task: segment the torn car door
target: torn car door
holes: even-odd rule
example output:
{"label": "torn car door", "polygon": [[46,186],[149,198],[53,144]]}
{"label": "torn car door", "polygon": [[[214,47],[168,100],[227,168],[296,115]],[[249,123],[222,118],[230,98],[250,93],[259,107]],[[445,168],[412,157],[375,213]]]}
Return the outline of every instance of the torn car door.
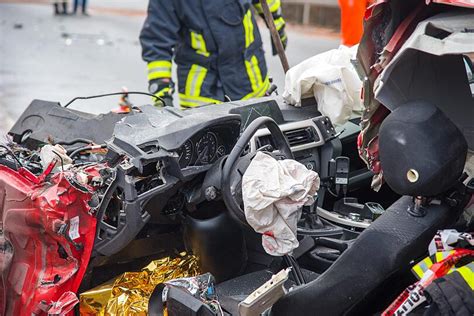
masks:
{"label": "torn car door", "polygon": [[98,176],[98,165],[80,170],[64,171],[53,174],[36,176],[21,167],[17,171],[0,164],[0,187],[1,223],[0,242],[2,254],[0,264],[1,279],[0,290],[0,315],[46,315],[52,310],[64,315],[73,308],[77,299],[74,294],[78,289],[88,264],[94,243],[96,224],[92,199],[94,188],[86,183],[85,179]]}

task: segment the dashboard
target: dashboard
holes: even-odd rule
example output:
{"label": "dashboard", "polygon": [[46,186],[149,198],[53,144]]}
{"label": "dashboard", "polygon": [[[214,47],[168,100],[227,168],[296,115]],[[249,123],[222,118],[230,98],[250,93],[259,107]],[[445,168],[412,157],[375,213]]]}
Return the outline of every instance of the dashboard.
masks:
{"label": "dashboard", "polygon": [[200,131],[187,140],[177,151],[179,162],[181,169],[193,166],[202,166],[212,164],[220,158],[229,154],[236,142],[238,137],[238,130],[230,126],[219,125],[221,126],[214,126]]}

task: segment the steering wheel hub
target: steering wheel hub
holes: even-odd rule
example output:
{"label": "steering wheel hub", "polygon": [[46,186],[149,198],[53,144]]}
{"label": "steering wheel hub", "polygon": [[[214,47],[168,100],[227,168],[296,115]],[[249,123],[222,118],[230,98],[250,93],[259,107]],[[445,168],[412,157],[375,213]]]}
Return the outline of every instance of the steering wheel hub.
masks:
{"label": "steering wheel hub", "polygon": [[[232,218],[242,225],[248,226],[243,209],[243,201],[241,183],[242,185],[242,178],[255,155],[255,152],[250,153],[242,156],[243,152],[254,135],[260,128],[264,127],[268,128],[274,140],[275,146],[282,158],[293,159],[293,155],[287,140],[283,133],[275,121],[269,117],[260,117],[253,121],[245,130],[242,134],[237,143],[227,158],[223,169],[221,181],[222,185],[222,194],[224,202]],[[273,153],[268,153],[273,156]]]}

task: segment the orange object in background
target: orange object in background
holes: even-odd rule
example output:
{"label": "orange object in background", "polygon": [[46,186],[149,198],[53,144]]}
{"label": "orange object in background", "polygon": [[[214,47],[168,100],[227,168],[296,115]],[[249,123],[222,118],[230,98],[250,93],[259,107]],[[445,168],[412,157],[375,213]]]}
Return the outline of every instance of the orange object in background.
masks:
{"label": "orange object in background", "polygon": [[342,44],[347,46],[351,46],[355,45],[359,43],[363,33],[363,22],[365,11],[368,5],[369,1],[367,0],[339,0],[339,4],[341,11],[341,32]]}

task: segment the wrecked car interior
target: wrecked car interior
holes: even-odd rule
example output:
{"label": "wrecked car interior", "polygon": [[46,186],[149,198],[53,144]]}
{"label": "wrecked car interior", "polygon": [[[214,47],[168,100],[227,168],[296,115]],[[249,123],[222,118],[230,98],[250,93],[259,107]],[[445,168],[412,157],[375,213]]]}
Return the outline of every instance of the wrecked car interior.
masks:
{"label": "wrecked car interior", "polygon": [[[348,117],[343,124],[335,124],[318,106],[316,97],[303,100],[298,107],[288,105],[282,96],[272,95],[263,98],[207,105],[185,110],[147,105],[131,106],[130,111],[92,114],[76,110],[74,101],[66,106],[54,101],[33,100],[8,133],[9,141],[0,146],[1,266],[0,315],[310,315],[367,315],[371,314],[396,315],[392,302],[417,280],[410,270],[429,254],[428,246],[439,230],[456,230],[463,243],[456,258],[471,265],[474,254],[472,206],[473,202],[474,101],[473,92],[474,14],[471,1],[432,1],[384,1],[373,4],[366,15],[365,30],[354,64],[362,83],[363,115]],[[248,215],[250,208],[270,212],[258,217]],[[274,201],[262,206],[263,198]],[[284,209],[292,212],[285,218]]]}

